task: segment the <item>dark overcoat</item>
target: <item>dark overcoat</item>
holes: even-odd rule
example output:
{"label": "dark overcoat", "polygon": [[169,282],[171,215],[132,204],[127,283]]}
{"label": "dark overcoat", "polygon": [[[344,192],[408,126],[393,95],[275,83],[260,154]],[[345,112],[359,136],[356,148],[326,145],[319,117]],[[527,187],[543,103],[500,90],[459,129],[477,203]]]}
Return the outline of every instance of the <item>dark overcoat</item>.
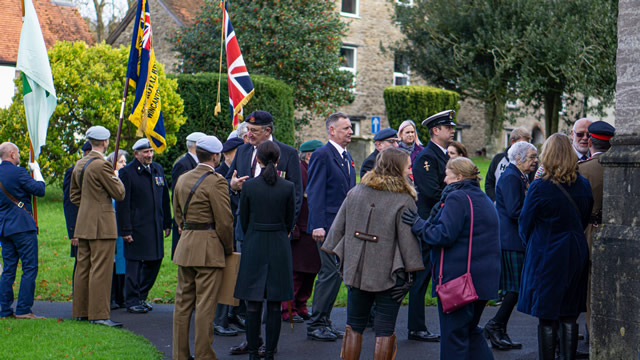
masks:
{"label": "dark overcoat", "polygon": [[147,170],[135,157],[128,165],[119,170],[119,176],[125,188],[126,193],[124,200],[116,203],[116,211],[119,237],[130,235],[134,238],[132,243],[125,243],[125,256],[126,260],[149,261],[162,259],[164,254],[163,237],[164,239],[163,229],[171,228],[171,208],[168,185],[164,176],[162,166],[155,162],[150,165],[151,171]]}
{"label": "dark overcoat", "polygon": [[420,240],[432,246],[431,256],[433,279],[432,296],[436,296],[435,288],[438,283],[441,249],[444,247],[443,284],[466,273],[467,266],[471,213],[470,205],[467,195],[471,198],[473,204],[474,218],[471,263],[470,269],[475,288],[480,300],[489,300],[497,298],[501,268],[501,253],[499,241],[499,227],[497,213],[490,198],[483,193],[477,181],[464,179],[464,183],[460,189],[452,191],[446,198],[439,216],[431,223],[420,219],[411,229]]}
{"label": "dark overcoat", "polygon": [[[300,211],[293,234],[291,243],[293,264],[293,270],[297,272],[302,272],[316,274],[319,272],[321,265],[320,257],[317,246],[310,233],[307,232],[308,213],[309,215],[306,193],[305,193]],[[303,161],[300,162],[301,172],[301,176],[303,187],[303,191],[306,191],[308,179],[308,164]]]}
{"label": "dark overcoat", "polygon": [[[69,196],[70,188],[71,176],[73,172],[74,166],[72,166],[66,170],[64,175],[62,189],[63,187],[63,208],[65,219],[68,236],[69,239],[73,238],[74,236],[77,214],[78,214],[78,206],[72,203]],[[77,253],[77,246],[70,245],[70,257],[75,257]]]}
{"label": "dark overcoat", "polygon": [[509,164],[499,179],[496,189],[496,208],[498,212],[500,227],[500,233],[501,249],[506,250],[524,252],[525,248],[520,238],[518,230],[518,219],[520,215],[524,201],[528,185],[528,178],[513,164]]}
{"label": "dark overcoat", "polygon": [[536,179],[529,188],[519,220],[519,230],[521,238],[526,247],[525,260],[517,308],[520,311],[542,319],[555,320],[562,316],[576,316],[581,312],[586,311],[586,299],[588,264],[588,250],[584,230],[588,223],[593,203],[592,191],[588,181],[579,174],[577,180],[570,186],[561,184],[569,194],[579,209],[580,215],[559,188],[549,180]]}
{"label": "dark overcoat", "polygon": [[379,154],[379,152],[376,148],[363,162],[360,171],[360,175],[361,179],[366,173],[374,168],[377,155]]}
{"label": "dark overcoat", "polygon": [[412,169],[415,183],[418,194],[417,206],[420,217],[424,219],[428,218],[432,207],[440,200],[441,193],[446,184],[444,182],[446,164],[450,157],[442,151],[434,142],[430,141],[420,153],[414,162]]}
{"label": "dark overcoat", "polygon": [[291,252],[289,236],[294,224],[295,206],[295,184],[278,177],[275,185],[268,185],[261,175],[245,182],[241,193],[239,221],[245,234],[239,271],[234,296],[239,299],[250,301],[287,301],[293,299],[293,279]]}
{"label": "dark overcoat", "polygon": [[310,158],[309,167],[309,180],[307,190],[307,196],[309,208],[309,214],[307,230],[310,234],[315,229],[323,228],[327,233],[346,196],[348,191],[355,186],[356,178],[356,174],[351,155],[347,151],[347,160],[343,159],[341,154],[337,151],[336,147],[329,142],[314,151]]}
{"label": "dark overcoat", "polygon": [[[182,174],[193,169],[197,166],[197,163],[193,157],[188,153],[187,153],[177,160],[173,166],[172,171],[172,180],[171,191],[172,189],[171,200],[173,201],[173,195],[177,181]],[[172,243],[171,258],[173,259],[176,247],[180,237],[180,235],[178,231],[178,227],[175,221],[173,221],[172,234]]]}
{"label": "dark overcoat", "polygon": [[36,231],[36,224],[33,218],[25,209],[32,213],[31,195],[43,197],[45,194],[45,183],[41,181],[36,181],[31,177],[26,169],[15,165],[9,161],[3,161],[0,165],[0,180],[7,192],[24,205],[23,209],[19,208],[0,190],[0,237],[6,237],[18,233],[30,231]]}

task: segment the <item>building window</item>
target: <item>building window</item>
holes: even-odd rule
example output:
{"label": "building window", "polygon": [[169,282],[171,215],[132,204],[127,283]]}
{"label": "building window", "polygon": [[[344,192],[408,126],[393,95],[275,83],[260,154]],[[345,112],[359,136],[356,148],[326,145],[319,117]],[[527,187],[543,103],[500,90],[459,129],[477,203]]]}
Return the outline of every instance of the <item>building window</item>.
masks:
{"label": "building window", "polygon": [[356,71],[357,51],[357,47],[351,46],[343,45],[340,50],[340,55],[342,63],[341,70],[351,72],[353,75],[353,89],[355,92],[356,80]]}
{"label": "building window", "polygon": [[358,16],[359,10],[359,0],[342,0],[341,3],[341,15],[352,16],[350,17]]}
{"label": "building window", "polygon": [[409,66],[406,57],[396,54],[394,57],[394,80],[393,85],[409,85]]}
{"label": "building window", "polygon": [[358,119],[350,118],[351,124],[352,126],[353,136],[361,136],[361,121]]}

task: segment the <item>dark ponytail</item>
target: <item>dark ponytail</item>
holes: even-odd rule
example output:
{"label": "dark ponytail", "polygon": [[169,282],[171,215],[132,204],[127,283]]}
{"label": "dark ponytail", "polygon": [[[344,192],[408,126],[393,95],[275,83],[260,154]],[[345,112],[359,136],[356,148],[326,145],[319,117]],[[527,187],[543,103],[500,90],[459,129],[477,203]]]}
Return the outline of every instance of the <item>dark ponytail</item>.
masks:
{"label": "dark ponytail", "polygon": [[277,144],[271,141],[266,141],[261,144],[257,146],[257,157],[260,161],[260,162],[266,167],[262,169],[261,174],[267,184],[272,185],[276,183],[278,176],[277,172],[276,165],[280,157],[280,150]]}

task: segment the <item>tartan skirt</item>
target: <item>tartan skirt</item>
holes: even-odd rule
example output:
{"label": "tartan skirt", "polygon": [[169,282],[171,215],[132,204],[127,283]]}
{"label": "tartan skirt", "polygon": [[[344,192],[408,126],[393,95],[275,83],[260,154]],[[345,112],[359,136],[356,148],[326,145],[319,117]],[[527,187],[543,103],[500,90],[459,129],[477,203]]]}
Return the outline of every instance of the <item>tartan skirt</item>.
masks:
{"label": "tartan skirt", "polygon": [[519,293],[520,289],[521,277],[525,256],[524,252],[509,250],[502,250],[502,257],[501,262],[502,268],[500,282],[500,290],[507,292],[512,292]]}

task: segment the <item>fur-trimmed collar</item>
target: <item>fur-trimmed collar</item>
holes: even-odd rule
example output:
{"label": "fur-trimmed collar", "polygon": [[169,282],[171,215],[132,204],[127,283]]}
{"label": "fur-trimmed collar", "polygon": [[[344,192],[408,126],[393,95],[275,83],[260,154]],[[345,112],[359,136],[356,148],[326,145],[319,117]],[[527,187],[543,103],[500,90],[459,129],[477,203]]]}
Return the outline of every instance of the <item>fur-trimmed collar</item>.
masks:
{"label": "fur-trimmed collar", "polygon": [[373,170],[367,172],[361,180],[361,184],[377,190],[399,193],[406,193],[413,197],[417,201],[417,194],[414,188],[409,183],[407,180],[400,177],[383,175],[379,175]]}

